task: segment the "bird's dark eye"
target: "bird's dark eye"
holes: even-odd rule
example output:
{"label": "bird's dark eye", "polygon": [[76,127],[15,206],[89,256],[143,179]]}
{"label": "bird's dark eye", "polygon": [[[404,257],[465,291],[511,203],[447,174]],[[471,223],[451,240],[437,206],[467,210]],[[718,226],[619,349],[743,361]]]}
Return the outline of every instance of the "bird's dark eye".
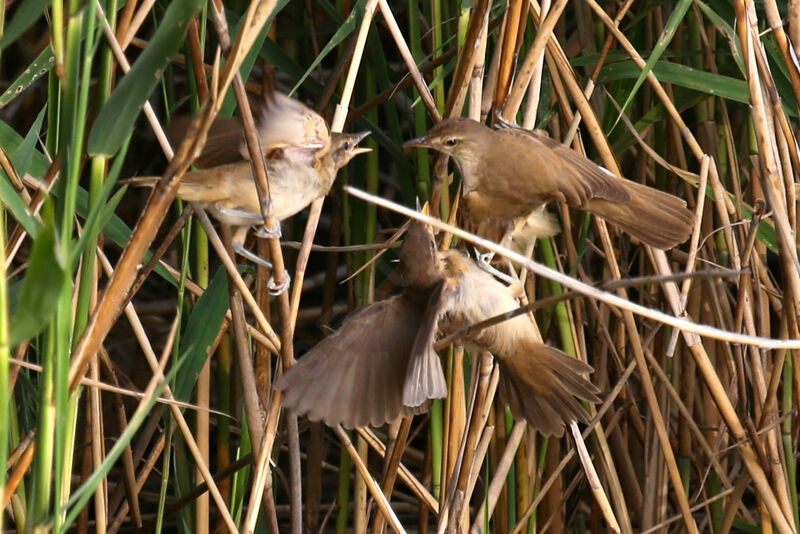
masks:
{"label": "bird's dark eye", "polygon": [[448,138],[444,139],[444,144],[447,146],[451,147],[456,146],[458,142],[456,138]]}

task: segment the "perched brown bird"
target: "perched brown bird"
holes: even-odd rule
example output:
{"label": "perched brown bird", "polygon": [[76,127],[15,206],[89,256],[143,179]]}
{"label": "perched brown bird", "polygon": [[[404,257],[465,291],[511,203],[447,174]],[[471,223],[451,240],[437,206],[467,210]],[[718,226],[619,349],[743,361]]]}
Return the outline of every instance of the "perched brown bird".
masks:
{"label": "perched brown bird", "polygon": [[[499,282],[458,251],[438,252],[431,231],[424,225],[412,221],[404,241],[401,256],[401,279],[405,288],[402,295],[369,305],[347,319],[338,331],[324,340],[302,358],[277,381],[276,387],[284,391],[284,404],[314,420],[322,420],[331,425],[341,423],[347,426],[380,425],[401,416],[424,411],[430,399],[446,394],[440,363],[432,349],[436,324],[446,334],[519,307],[511,289]],[[500,396],[516,417],[523,418],[545,435],[562,435],[565,421],[588,419],[577,398],[598,402],[597,389],[581,375],[592,371],[590,366],[538,341],[534,327],[527,316],[520,316],[470,335],[465,340],[467,346],[492,352],[501,366]]]}
{"label": "perched brown bird", "polygon": [[[358,154],[369,152],[369,148],[357,146],[370,132],[347,134],[330,132],[323,118],[317,113],[298,101],[275,91],[262,103],[257,126],[260,141],[265,154],[274,217],[281,221],[296,214],[315,200],[328,194],[339,170]],[[237,118],[221,118],[213,123],[205,147],[198,160],[200,169],[189,172],[181,180],[177,195],[181,199],[200,203],[219,221],[244,230],[263,221],[256,187],[253,178],[249,154],[244,146],[241,121]],[[170,138],[180,138],[189,122],[180,119],[172,125]],[[155,184],[159,177],[140,177],[127,181],[132,184],[149,186]],[[244,240],[244,231],[236,231],[235,242],[239,243]]]}
{"label": "perched brown bird", "polygon": [[[622,178],[597,165],[581,154],[539,133],[509,126],[493,130],[473,120],[462,118],[452,118],[441,121],[424,136],[407,142],[404,146],[431,148],[454,158],[462,176],[463,200],[473,227],[480,231],[482,226],[501,226],[506,232],[520,219],[553,199],[573,207],[586,210],[616,225],[644,243],[660,249],[668,249],[685,241],[689,236],[694,223],[694,216],[684,201],[672,195]],[[483,234],[493,239],[497,236]]]}
{"label": "perched brown bird", "polygon": [[[324,196],[329,192],[338,171],[357,155],[371,150],[357,145],[369,132],[352,134],[333,134],[330,148],[326,154],[320,158],[306,150],[295,150],[291,147],[271,150],[267,156],[267,170],[275,219],[280,221],[292,216],[306,207],[313,201]],[[179,186],[177,196],[183,200],[201,203],[218,220],[230,225],[247,227],[263,222],[257,191],[253,178],[250,160],[187,172]],[[137,177],[129,180],[131,184],[153,186],[160,177]]]}

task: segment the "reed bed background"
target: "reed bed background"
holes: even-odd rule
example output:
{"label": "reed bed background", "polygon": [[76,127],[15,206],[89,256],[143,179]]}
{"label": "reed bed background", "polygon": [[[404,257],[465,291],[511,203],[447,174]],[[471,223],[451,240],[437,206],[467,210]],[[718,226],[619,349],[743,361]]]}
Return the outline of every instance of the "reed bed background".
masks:
{"label": "reed bed background", "polygon": [[[219,1],[14,0],[0,3],[0,168],[0,248],[6,276],[0,278],[0,484],[2,532],[381,532],[456,532],[797,532],[797,408],[800,404],[800,345],[733,341],[728,332],[779,340],[799,340],[800,276],[796,235],[800,155],[795,137],[800,101],[800,6],[794,1],[565,2],[411,1]],[[408,206],[433,199],[432,214],[452,222],[457,208],[458,173],[424,151],[404,154],[401,141],[423,134],[439,116],[495,117],[495,113],[549,133],[618,173],[685,198],[699,218],[692,240],[667,253],[642,247],[603,222],[555,205],[563,232],[527,249],[535,261],[645,307],[725,331],[712,337],[663,324],[523,269],[519,272],[544,340],[590,363],[604,400],[583,432],[587,455],[579,462],[574,431],[561,439],[544,439],[520,423],[493,397],[492,360],[467,353],[458,344],[441,349],[451,394],[425,414],[381,429],[333,430],[283,412],[273,376],[339,324],[346,313],[392,291],[393,251],[344,281],[378,254],[372,243],[383,243],[406,218],[345,193],[344,183]],[[370,130],[373,152],[344,168],[330,196],[283,226],[283,246],[275,239],[250,241],[260,254],[272,257],[279,282],[285,266],[293,281],[289,292],[270,298],[266,270],[228,262],[214,226],[174,199],[176,178],[186,171],[215,115],[241,115],[246,92],[256,96],[273,84],[316,106],[337,130]],[[195,113],[194,129],[180,146],[168,147],[160,130],[174,115]],[[153,194],[116,187],[118,179],[147,173],[165,176]]]}

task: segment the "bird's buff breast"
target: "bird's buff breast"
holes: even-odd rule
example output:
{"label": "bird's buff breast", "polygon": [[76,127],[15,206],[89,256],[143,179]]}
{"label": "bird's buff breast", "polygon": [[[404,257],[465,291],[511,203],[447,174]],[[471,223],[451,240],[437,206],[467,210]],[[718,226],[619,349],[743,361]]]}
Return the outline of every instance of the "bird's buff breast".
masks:
{"label": "bird's buff breast", "polygon": [[[462,276],[448,277],[440,325],[443,332],[450,333],[489,318],[518,308],[519,304],[513,297],[509,289],[480,268],[471,264],[471,260],[457,258],[455,262],[450,262],[450,258],[445,258],[445,270],[459,270],[463,262],[469,262],[468,267]],[[527,335],[527,331],[531,326],[528,318],[523,315],[485,329],[472,337],[478,346],[497,346],[497,344],[512,346]],[[450,254],[461,254],[452,250]]]}

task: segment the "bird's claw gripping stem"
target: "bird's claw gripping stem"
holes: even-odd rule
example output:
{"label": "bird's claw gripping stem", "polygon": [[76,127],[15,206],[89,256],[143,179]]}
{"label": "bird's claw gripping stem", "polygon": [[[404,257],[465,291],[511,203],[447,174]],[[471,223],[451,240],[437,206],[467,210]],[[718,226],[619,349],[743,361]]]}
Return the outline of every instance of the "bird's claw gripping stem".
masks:
{"label": "bird's claw gripping stem", "polygon": [[509,285],[518,285],[519,283],[516,279],[507,274],[500,271],[491,265],[491,262],[495,254],[494,252],[481,253],[476,249],[474,249],[476,264],[482,269],[508,284]]}
{"label": "bird's claw gripping stem", "polygon": [[[238,254],[256,264],[264,267],[273,271],[273,264],[248,250],[238,243],[233,245],[234,251]],[[279,296],[287,290],[290,285],[291,279],[288,270],[284,269],[284,273],[283,282],[279,285],[276,284],[274,274],[270,278],[267,284],[267,288],[272,296]]]}
{"label": "bird's claw gripping stem", "polygon": [[282,231],[281,227],[280,222],[277,222],[275,226],[271,229],[266,228],[266,226],[259,228],[254,232],[257,237],[264,239],[271,239],[275,238],[280,239],[282,236]]}

